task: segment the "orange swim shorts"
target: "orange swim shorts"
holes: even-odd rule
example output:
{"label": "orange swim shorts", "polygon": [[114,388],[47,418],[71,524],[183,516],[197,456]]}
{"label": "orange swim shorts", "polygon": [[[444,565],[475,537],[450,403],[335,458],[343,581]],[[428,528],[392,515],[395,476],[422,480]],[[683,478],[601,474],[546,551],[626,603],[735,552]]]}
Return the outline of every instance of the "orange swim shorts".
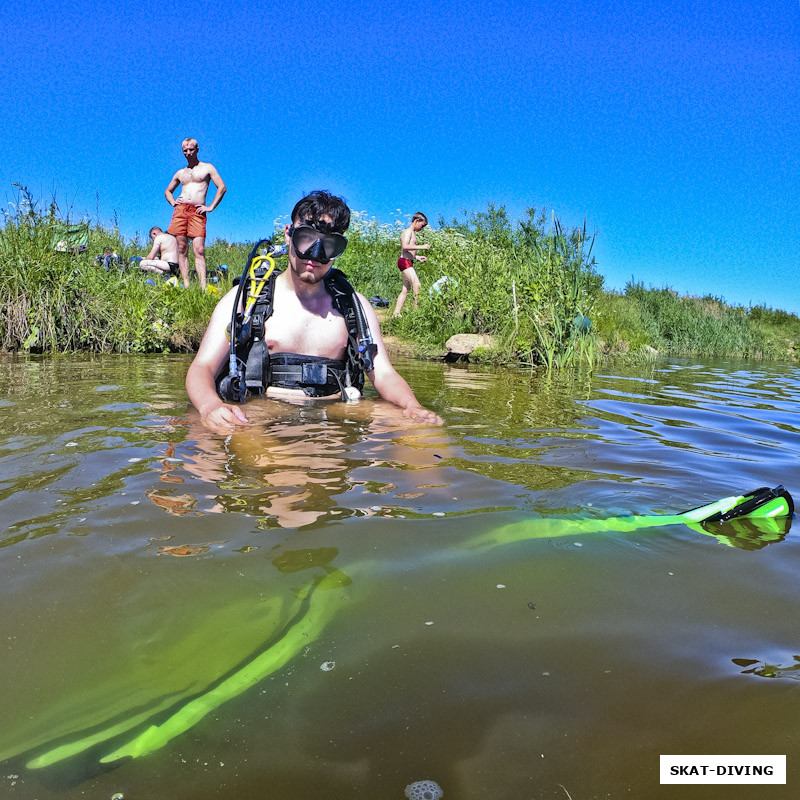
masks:
{"label": "orange swim shorts", "polygon": [[197,212],[197,206],[187,203],[175,205],[172,219],[169,227],[167,233],[177,236],[188,236],[189,238],[202,237],[206,237],[206,215]]}
{"label": "orange swim shorts", "polygon": [[397,264],[397,265],[401,272],[407,269],[412,267],[414,265],[410,259],[403,258],[399,258]]}

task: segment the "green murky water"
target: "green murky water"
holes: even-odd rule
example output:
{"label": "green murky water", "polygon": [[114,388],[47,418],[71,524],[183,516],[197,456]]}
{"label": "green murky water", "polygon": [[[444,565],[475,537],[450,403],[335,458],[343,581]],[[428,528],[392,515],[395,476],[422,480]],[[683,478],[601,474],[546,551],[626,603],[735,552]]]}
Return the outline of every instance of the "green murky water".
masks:
{"label": "green murky water", "polygon": [[[185,357],[72,357],[0,361],[0,580],[3,703],[0,715],[0,796],[25,800],[92,798],[318,798],[403,798],[406,785],[427,778],[441,785],[445,798],[793,798],[800,756],[796,735],[800,663],[797,529],[766,537],[750,530],[719,538],[682,526],[581,535],[568,519],[675,512],[762,485],[783,484],[800,496],[800,372],[795,368],[729,362],[667,363],[645,372],[607,369],[590,377],[557,378],[412,362],[399,363],[423,403],[446,418],[443,430],[407,425],[380,401],[316,406],[257,401],[248,405],[251,429],[225,438],[205,431],[185,403]],[[788,786],[659,787],[659,754],[787,754]],[[520,519],[547,525],[554,535],[487,549],[468,546],[478,536]],[[124,758],[147,729],[167,730],[204,702],[208,706],[150,753]],[[259,655],[283,656],[253,678]]]}

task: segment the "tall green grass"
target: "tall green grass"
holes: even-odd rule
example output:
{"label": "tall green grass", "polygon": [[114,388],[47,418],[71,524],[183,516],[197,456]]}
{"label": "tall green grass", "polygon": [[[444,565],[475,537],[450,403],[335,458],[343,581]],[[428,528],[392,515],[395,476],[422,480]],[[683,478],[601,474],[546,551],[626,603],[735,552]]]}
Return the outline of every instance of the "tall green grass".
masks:
{"label": "tall green grass", "polygon": [[[437,230],[424,229],[418,236],[418,242],[431,244],[426,263],[414,262],[422,284],[419,308],[413,311],[412,300],[407,301],[402,317],[387,321],[387,331],[441,349],[450,336],[461,333],[483,333],[492,335],[497,343],[493,355],[496,360],[560,367],[583,360],[593,362],[599,354],[598,339],[574,323],[576,316],[589,316],[603,279],[597,275],[591,253],[593,240],[584,229],[564,230],[556,218],[532,209],[514,226],[503,207],[489,206],[487,210],[448,223],[441,219]],[[382,225],[375,221],[356,218],[352,227],[348,247],[340,265],[363,292],[395,299],[402,285],[396,265],[402,224]],[[431,288],[442,277],[448,280],[438,291]]]}
{"label": "tall green grass", "polygon": [[604,293],[598,300],[595,321],[598,332],[610,353],[627,354],[649,347],[660,353],[681,356],[706,356],[737,357],[776,360],[794,360],[800,347],[800,320],[797,316],[760,307],[747,308],[727,305],[717,297],[683,297],[668,288],[649,288],[638,282],[628,282],[623,293]]}
{"label": "tall green grass", "polygon": [[202,293],[195,285],[188,291],[167,286],[159,278],[155,286],[148,284],[146,275],[136,268],[106,270],[94,264],[94,254],[102,253],[107,246],[119,253],[125,266],[131,255],[142,254],[142,248],[136,241],[126,244],[115,230],[96,225],[90,228],[88,250],[83,253],[57,252],[52,249],[53,238],[62,222],[58,207],[54,202],[42,210],[24,187],[20,187],[18,202],[4,212],[5,220],[0,235],[0,349],[51,353],[84,350],[103,352],[146,352],[195,349],[218,297]]}
{"label": "tall green grass", "polygon": [[[496,345],[480,354],[487,360],[560,369],[580,363],[594,364],[603,354],[631,359],[652,358],[655,354],[736,356],[795,361],[800,353],[800,317],[760,306],[745,308],[728,306],[719,298],[680,297],[668,288],[656,289],[631,281],[622,293],[605,291],[592,254],[593,237],[583,228],[564,229],[554,215],[531,209],[514,224],[503,207],[489,206],[486,211],[471,213],[419,233],[418,241],[431,244],[426,264],[414,263],[422,283],[418,310],[409,299],[400,318],[386,320],[385,330],[441,353],[449,336],[461,333],[491,334]],[[53,201],[42,208],[22,186],[15,203],[5,210],[0,242],[0,350],[55,353],[82,350],[109,352],[193,351],[197,347],[218,297],[201,292],[195,281],[189,290],[165,286],[163,279],[127,267],[129,257],[147,253],[150,241],[124,240],[115,224],[90,226],[88,251],[81,254],[53,252],[53,236],[65,217]],[[364,295],[395,300],[401,286],[398,263],[402,222],[383,223],[362,213],[353,213],[348,248],[337,264]],[[209,269],[226,264],[229,271],[217,286],[223,294],[244,268],[252,245],[218,240],[205,247]],[[126,268],[106,271],[93,262],[107,247],[119,253]],[[259,232],[280,244],[283,240],[281,220],[275,221],[273,230]],[[432,285],[445,276],[448,280],[435,292]]]}

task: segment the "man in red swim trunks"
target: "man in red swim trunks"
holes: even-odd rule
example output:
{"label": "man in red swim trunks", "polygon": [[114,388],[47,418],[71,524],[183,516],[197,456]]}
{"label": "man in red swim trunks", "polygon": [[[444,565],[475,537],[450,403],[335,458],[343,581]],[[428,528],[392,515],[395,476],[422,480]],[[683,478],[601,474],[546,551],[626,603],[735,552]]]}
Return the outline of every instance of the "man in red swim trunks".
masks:
{"label": "man in red swim trunks", "polygon": [[394,314],[395,318],[399,316],[405,302],[409,289],[413,291],[415,308],[418,307],[418,298],[420,287],[420,282],[413,265],[414,259],[422,263],[427,260],[425,256],[417,255],[416,251],[430,249],[430,244],[417,245],[416,234],[427,226],[428,222],[427,217],[422,212],[418,212],[413,215],[411,225],[402,232],[401,239],[401,256],[398,260],[398,267],[401,273],[402,288],[397,300]]}
{"label": "man in red swim trunks", "polygon": [[[206,267],[204,246],[206,234],[206,214],[212,211],[218,206],[226,192],[226,186],[213,164],[199,161],[198,156],[199,146],[195,139],[189,138],[182,141],[182,151],[187,160],[187,166],[177,171],[165,191],[166,200],[174,207],[173,217],[167,232],[177,237],[178,247],[178,262],[184,286],[189,287],[188,254],[188,241],[192,238],[195,263],[195,267],[202,290],[206,290]],[[206,205],[207,192],[212,181],[217,189],[212,204]],[[176,199],[172,193],[180,184],[182,192]]]}

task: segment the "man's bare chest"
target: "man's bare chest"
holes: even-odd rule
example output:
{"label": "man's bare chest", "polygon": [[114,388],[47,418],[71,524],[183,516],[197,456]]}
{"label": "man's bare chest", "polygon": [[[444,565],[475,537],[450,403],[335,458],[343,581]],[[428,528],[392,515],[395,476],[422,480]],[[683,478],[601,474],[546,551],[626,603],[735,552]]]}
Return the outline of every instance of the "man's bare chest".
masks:
{"label": "man's bare chest", "polygon": [[198,166],[192,168],[186,167],[179,171],[179,178],[181,185],[203,183],[208,184],[210,180],[210,174],[207,168],[198,165]]}
{"label": "man's bare chest", "polygon": [[270,352],[289,352],[337,359],[342,357],[347,344],[347,331],[344,318],[331,308],[326,308],[317,313],[313,313],[304,308],[298,301],[281,303],[277,297],[272,314],[265,323],[264,334]]}

